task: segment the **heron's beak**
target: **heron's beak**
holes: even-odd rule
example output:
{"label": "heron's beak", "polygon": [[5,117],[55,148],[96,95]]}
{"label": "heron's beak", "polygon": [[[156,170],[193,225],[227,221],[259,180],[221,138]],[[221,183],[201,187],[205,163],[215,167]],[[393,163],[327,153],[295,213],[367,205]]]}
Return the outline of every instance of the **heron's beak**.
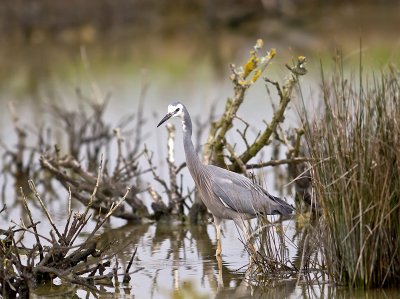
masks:
{"label": "heron's beak", "polygon": [[164,116],[164,117],[159,123],[157,126],[158,127],[169,119],[173,116],[173,113],[168,113],[168,114]]}

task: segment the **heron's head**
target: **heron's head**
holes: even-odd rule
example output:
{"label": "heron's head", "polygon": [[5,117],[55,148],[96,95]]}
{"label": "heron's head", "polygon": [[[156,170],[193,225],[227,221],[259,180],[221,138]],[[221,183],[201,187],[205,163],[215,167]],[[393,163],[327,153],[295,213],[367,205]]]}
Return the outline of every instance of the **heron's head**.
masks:
{"label": "heron's head", "polygon": [[183,104],[180,103],[180,102],[176,102],[171,104],[168,106],[168,112],[159,123],[157,126],[158,127],[169,119],[173,117],[178,117],[183,118],[184,114],[184,109]]}

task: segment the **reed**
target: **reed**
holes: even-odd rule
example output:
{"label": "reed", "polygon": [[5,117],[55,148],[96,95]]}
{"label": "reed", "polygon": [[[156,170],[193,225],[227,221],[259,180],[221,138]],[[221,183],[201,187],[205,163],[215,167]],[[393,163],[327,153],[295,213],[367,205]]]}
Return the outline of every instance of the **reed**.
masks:
{"label": "reed", "polygon": [[336,71],[328,83],[322,71],[322,87],[323,101],[320,113],[312,112],[313,116],[303,114],[306,141],[312,161],[313,186],[317,200],[321,206],[325,232],[321,236],[324,255],[328,272],[336,283],[357,287],[365,287],[398,286],[400,279],[400,97],[400,78],[398,70],[391,68],[369,78],[363,77],[361,69],[359,78],[352,77],[346,79],[341,65]]}

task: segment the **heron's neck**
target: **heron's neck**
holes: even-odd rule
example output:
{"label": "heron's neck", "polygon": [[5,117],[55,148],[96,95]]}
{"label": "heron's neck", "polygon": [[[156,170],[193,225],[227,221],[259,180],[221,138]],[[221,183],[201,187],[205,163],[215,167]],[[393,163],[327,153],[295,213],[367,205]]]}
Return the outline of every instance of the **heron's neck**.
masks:
{"label": "heron's neck", "polygon": [[200,160],[197,154],[192,141],[191,139],[192,135],[192,125],[190,117],[187,114],[183,120],[182,119],[183,131],[183,139],[184,147],[186,158],[187,165],[190,172],[194,180],[197,181],[197,178],[200,170],[202,169],[203,165]]}

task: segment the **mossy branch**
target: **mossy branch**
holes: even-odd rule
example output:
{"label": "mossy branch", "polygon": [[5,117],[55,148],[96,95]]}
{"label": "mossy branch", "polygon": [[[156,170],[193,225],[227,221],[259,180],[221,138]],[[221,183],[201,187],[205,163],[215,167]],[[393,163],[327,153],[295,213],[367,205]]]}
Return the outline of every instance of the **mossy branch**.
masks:
{"label": "mossy branch", "polygon": [[276,53],[275,49],[271,49],[265,56],[259,56],[259,52],[263,45],[262,40],[258,40],[252,51],[250,51],[250,57],[246,64],[242,67],[236,68],[236,66],[231,63],[231,77],[234,87],[234,95],[232,99],[228,99],[225,106],[225,111],[219,120],[213,122],[207,143],[204,149],[204,158],[208,163],[211,159],[213,164],[226,168],[227,166],[224,160],[223,152],[225,145],[225,137],[227,133],[233,126],[233,121],[237,114],[237,112],[244,100],[245,94],[248,88],[254,84],[272,60]]}
{"label": "mossy branch", "polygon": [[[292,93],[295,86],[298,82],[298,77],[307,73],[305,66],[306,58],[300,55],[293,67],[286,65],[290,72],[290,77],[281,87],[279,83],[265,78],[265,81],[274,85],[280,98],[279,107],[275,112],[271,122],[267,124],[264,130],[258,135],[253,143],[249,143],[245,138],[244,134],[240,134],[245,141],[246,149],[241,155],[232,155],[232,147],[229,147],[226,141],[226,135],[233,126],[233,119],[238,118],[237,113],[244,100],[247,90],[257,81],[276,54],[275,48],[268,51],[265,56],[259,55],[260,50],[264,43],[259,39],[251,52],[250,50],[250,57],[243,67],[236,67],[232,63],[231,68],[231,78],[234,88],[234,94],[233,98],[228,98],[223,115],[219,119],[212,123],[208,139],[204,148],[203,157],[206,163],[212,164],[238,172],[242,172],[246,169],[245,165],[254,157],[257,155],[262,148],[270,143],[271,138],[276,131],[280,123],[284,122],[284,114],[292,98]],[[230,160],[232,164],[226,165],[224,151],[226,148],[231,155]]]}
{"label": "mossy branch", "polygon": [[[284,114],[292,98],[292,92],[294,87],[298,82],[298,76],[306,73],[304,66],[305,58],[300,55],[296,66],[292,68],[288,67],[291,72],[291,77],[287,80],[282,89],[278,82],[265,78],[265,81],[272,84],[276,87],[280,100],[278,110],[274,114],[272,119],[265,129],[252,145],[243,152],[240,156],[240,160],[245,164],[251,159],[256,156],[261,149],[265,146],[269,144],[271,136],[276,130],[279,124],[284,121]],[[240,170],[240,165],[235,161],[230,168],[235,171]]]}

